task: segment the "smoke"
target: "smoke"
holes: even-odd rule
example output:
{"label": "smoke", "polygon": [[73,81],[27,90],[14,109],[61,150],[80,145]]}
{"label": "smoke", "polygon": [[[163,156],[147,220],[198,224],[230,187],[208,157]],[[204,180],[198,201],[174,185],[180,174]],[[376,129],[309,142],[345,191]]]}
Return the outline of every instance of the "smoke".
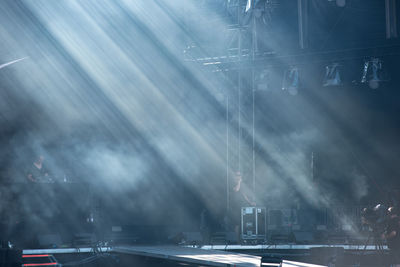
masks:
{"label": "smoke", "polygon": [[[267,167],[261,168],[260,176],[265,177],[267,192],[264,194],[271,194],[277,205],[294,205],[290,202],[294,199],[282,198],[282,196],[290,194],[298,194],[309,203],[314,206],[327,205],[330,201],[322,196],[321,191],[312,175],[312,161],[310,148],[317,141],[318,137],[317,132],[313,129],[300,132],[295,132],[282,136],[278,136],[267,138],[263,138],[257,139],[264,150],[268,155],[269,161],[262,163],[276,171],[270,171],[266,176],[264,171]],[[281,203],[286,202],[286,204]]]}
{"label": "smoke", "polygon": [[115,190],[132,190],[138,181],[145,178],[149,167],[144,160],[146,157],[142,154],[137,154],[127,148],[113,147],[111,148],[103,147],[99,145],[85,153],[83,165],[87,166],[92,176],[96,177],[97,183],[107,187],[113,194]]}
{"label": "smoke", "polygon": [[[132,217],[132,206],[160,222],[164,213],[153,214],[155,210],[167,210],[166,205],[174,205],[173,214],[185,221],[189,221],[195,208],[187,202],[197,203],[198,196],[211,207],[218,209],[224,184],[224,133],[221,128],[220,110],[212,96],[212,83],[195,67],[188,67],[182,58],[183,41],[186,36],[180,23],[184,12],[171,5],[161,7],[154,3],[112,2],[108,1],[79,3],[66,1],[56,5],[45,1],[27,1],[23,3],[8,3],[2,6],[4,29],[2,33],[6,50],[14,54],[29,55],[29,59],[5,68],[2,83],[12,97],[1,107],[6,120],[15,127],[11,132],[3,135],[10,140],[9,148],[11,165],[8,169],[10,180],[27,182],[25,167],[30,166],[38,155],[42,155],[54,181],[82,182],[96,188],[94,194],[100,195],[104,202],[113,203],[109,208],[122,207],[120,212]],[[28,205],[31,196],[20,194],[26,215],[36,212]],[[48,198],[38,195],[36,199],[39,206],[45,204]],[[55,212],[58,207],[50,207],[46,212]],[[16,56],[3,56],[4,62]],[[18,103],[17,108],[10,107],[12,102]],[[117,221],[119,214],[112,214]],[[170,12],[178,12],[176,18]],[[54,194],[48,197],[60,197]]]}
{"label": "smoke", "polygon": [[368,192],[368,185],[366,177],[356,169],[354,169],[351,174],[350,178],[352,191],[354,193],[354,197],[358,203],[363,197],[367,196]]}
{"label": "smoke", "polygon": [[[223,72],[219,65],[205,66],[192,60],[196,57],[210,59],[230,45],[224,42],[228,19],[219,17],[218,10],[212,10],[195,1],[64,1],[31,0],[27,1],[7,1],[0,5],[0,21],[4,26],[0,30],[2,40],[0,58],[2,63],[29,57],[0,70],[1,94],[0,119],[7,126],[2,129],[2,142],[5,148],[1,156],[8,176],[26,182],[26,166],[30,166],[38,155],[42,155],[55,180],[61,182],[65,176],[69,181],[89,184],[112,213],[110,219],[129,221],[130,217],[145,215],[149,220],[163,222],[163,216],[176,216],[175,221],[195,221],[200,206],[205,206],[217,215],[226,207],[226,182],[235,170],[242,170],[248,191],[252,191],[254,178],[257,203],[268,206],[290,206],[300,198],[313,207],[328,206],[337,202],[344,195],[343,184],[347,184],[346,194],[354,197],[357,201],[368,195],[368,182],[365,171],[348,171],[349,167],[357,164],[347,162],[351,151],[349,136],[353,134],[363,141],[366,136],[356,122],[363,110],[362,104],[341,98],[320,98],[301,88],[296,98],[281,94],[281,84],[269,84],[269,92],[255,92],[255,127],[253,136],[251,103],[252,84],[244,77],[251,72],[242,72],[242,87],[239,93],[237,71]],[[259,42],[271,50],[279,48],[266,37]],[[22,197],[27,214],[36,214],[29,205],[29,198]],[[277,70],[270,72],[271,80],[282,82]],[[318,88],[311,82],[303,82],[306,88]],[[47,201],[40,196],[35,196],[41,205]],[[317,80],[313,71],[307,81]],[[381,157],[387,150],[377,150]],[[359,114],[349,119],[347,114]],[[48,197],[57,198],[51,191]],[[334,110],[338,102],[341,110]],[[253,152],[255,159],[253,178]]]}

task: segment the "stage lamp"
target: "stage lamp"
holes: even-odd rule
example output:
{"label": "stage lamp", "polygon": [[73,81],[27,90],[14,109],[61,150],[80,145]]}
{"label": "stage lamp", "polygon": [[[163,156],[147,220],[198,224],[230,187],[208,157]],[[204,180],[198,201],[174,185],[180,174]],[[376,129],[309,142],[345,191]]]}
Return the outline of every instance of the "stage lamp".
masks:
{"label": "stage lamp", "polygon": [[330,86],[338,86],[342,85],[341,75],[340,73],[341,65],[338,63],[333,63],[325,67],[326,70],[325,75],[323,82],[323,86],[325,87]]}
{"label": "stage lamp", "polygon": [[297,95],[300,84],[299,74],[299,70],[298,67],[293,66],[284,72],[284,75],[282,85],[282,90],[286,90],[292,95]]}
{"label": "stage lamp", "polygon": [[246,7],[245,8],[245,12],[247,12],[252,8],[252,4],[253,0],[247,0]]}
{"label": "stage lamp", "polygon": [[379,88],[381,82],[388,81],[389,81],[389,77],[386,71],[384,70],[383,65],[383,61],[378,58],[372,58],[370,59],[365,61],[364,64],[363,72],[361,80],[361,83],[368,83],[369,87],[373,89],[375,89]]}
{"label": "stage lamp", "polygon": [[270,79],[271,73],[270,69],[262,69],[255,77],[255,82],[256,86],[255,89],[259,91],[268,91],[271,89],[270,86]]}
{"label": "stage lamp", "polygon": [[245,12],[247,12],[251,9],[260,8],[265,5],[270,4],[271,0],[247,0],[246,6],[245,8]]}
{"label": "stage lamp", "polygon": [[243,16],[241,19],[241,24],[246,25],[250,23],[252,18],[259,20],[266,25],[269,25],[272,19],[272,15],[275,10],[279,4],[279,0],[247,0],[246,6],[245,7]]}

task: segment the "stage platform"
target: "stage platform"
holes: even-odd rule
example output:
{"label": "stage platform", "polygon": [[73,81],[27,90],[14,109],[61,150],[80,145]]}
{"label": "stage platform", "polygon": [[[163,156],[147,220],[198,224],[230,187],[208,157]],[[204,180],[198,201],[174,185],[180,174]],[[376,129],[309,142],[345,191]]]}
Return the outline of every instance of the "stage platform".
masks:
{"label": "stage platform", "polygon": [[151,257],[160,258],[182,262],[192,263],[210,266],[230,266],[257,267],[261,266],[261,257],[251,255],[215,250],[206,250],[198,248],[171,246],[120,246],[112,248],[114,252],[131,254],[133,255]]}
{"label": "stage platform", "polygon": [[[62,259],[62,254],[67,255],[78,255],[102,253],[108,253],[125,257],[135,257],[153,259],[160,261],[178,262],[192,266],[241,266],[245,267],[276,266],[313,266],[303,263],[295,263],[299,265],[291,265],[291,263],[283,264],[285,259],[291,258],[301,251],[310,251],[316,249],[323,249],[316,251],[322,254],[324,249],[331,250],[339,249],[343,251],[356,252],[361,255],[367,255],[376,254],[389,251],[386,246],[378,249],[374,246],[348,245],[209,245],[199,246],[155,245],[119,245],[121,246],[86,248],[65,248],[43,249],[26,249],[22,251],[23,255],[35,255],[45,254],[52,255],[57,259]],[[272,262],[268,262],[268,255],[283,255],[280,263]],[[308,258],[298,258],[304,261]],[[284,254],[279,252],[285,251]]]}
{"label": "stage platform", "polygon": [[173,246],[114,246],[116,247],[86,248],[77,248],[43,249],[31,249],[23,250],[23,255],[47,254],[51,255],[62,254],[91,253],[99,252],[100,253],[111,253],[126,254],[144,257],[155,258],[166,260],[195,264],[206,266],[219,266],[256,267],[260,267],[262,257],[250,255],[231,252],[189,247]]}
{"label": "stage platform", "polygon": [[[281,245],[273,244],[262,244],[258,245],[203,245],[198,247],[206,250],[223,250],[234,251],[239,250],[237,251],[244,250],[308,250],[314,248],[343,248],[344,250],[359,251],[374,251],[378,250],[377,246],[373,245],[341,245],[335,244],[337,245],[315,244],[306,245],[290,244],[279,244]],[[379,247],[379,250],[388,251],[388,247],[386,245]],[[192,246],[186,246],[189,247],[194,247]]]}

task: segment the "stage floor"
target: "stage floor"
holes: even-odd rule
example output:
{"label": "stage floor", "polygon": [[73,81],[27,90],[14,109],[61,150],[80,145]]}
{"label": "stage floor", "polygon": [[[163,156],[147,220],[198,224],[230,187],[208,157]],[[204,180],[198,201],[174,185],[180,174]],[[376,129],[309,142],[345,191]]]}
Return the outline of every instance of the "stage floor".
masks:
{"label": "stage floor", "polygon": [[23,250],[23,255],[53,255],[57,258],[56,254],[66,254],[89,253],[93,253],[97,252],[102,253],[108,253],[127,254],[136,256],[153,258],[184,263],[206,266],[218,266],[225,267],[229,266],[246,267],[260,267],[262,257],[251,255],[232,252],[197,248],[176,246],[139,246],[122,246],[95,248],[78,248],[42,249],[33,249]]}
{"label": "stage floor", "polygon": [[[116,255],[153,259],[160,261],[166,261],[187,264],[190,266],[239,266],[245,267],[276,266],[282,265],[283,260],[293,260],[295,256],[305,252],[311,255],[310,251],[317,250],[317,254],[326,254],[326,252],[337,254],[341,251],[347,251],[350,253],[358,253],[362,258],[384,253],[388,253],[387,247],[377,249],[375,246],[345,245],[228,245],[224,246],[220,245],[207,245],[202,247],[169,245],[119,245],[121,246],[88,248],[65,248],[43,249],[29,249],[23,250],[23,255],[34,255],[45,254],[54,255],[55,258],[62,258],[60,254],[67,254],[71,255],[84,254],[109,253]],[[281,258],[280,263],[267,261],[273,258]],[[312,266],[310,265],[292,265],[295,266]],[[271,257],[266,255],[276,255]],[[366,260],[367,263],[371,260]]]}

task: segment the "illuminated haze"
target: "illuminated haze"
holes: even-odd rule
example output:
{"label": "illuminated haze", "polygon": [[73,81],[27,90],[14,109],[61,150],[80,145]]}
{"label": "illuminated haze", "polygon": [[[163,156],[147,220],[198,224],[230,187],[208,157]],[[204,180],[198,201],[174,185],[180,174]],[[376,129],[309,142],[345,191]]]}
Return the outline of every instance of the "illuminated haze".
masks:
{"label": "illuminated haze", "polygon": [[[9,1],[0,4],[1,63],[25,57],[29,58],[1,70],[1,117],[4,149],[1,156],[6,167],[2,173],[11,180],[24,180],[24,166],[31,164],[37,155],[44,155],[51,171],[58,177],[68,176],[72,180],[92,184],[103,200],[105,207],[115,212],[109,214],[110,221],[125,222],[139,214],[144,222],[165,223],[165,217],[172,218],[170,223],[196,224],[200,215],[199,207],[206,207],[217,217],[223,215],[226,205],[226,158],[227,148],[226,99],[229,98],[228,151],[230,156],[238,153],[238,109],[236,88],[226,73],[205,71],[201,65],[185,61],[184,53],[188,43],[195,43],[196,38],[209,41],[208,47],[200,47],[200,57],[211,56],[210,46],[219,45],[220,29],[228,26],[224,20],[216,20],[213,28],[198,24],[185,26],[184,21],[201,21],[214,12],[198,8],[193,1],[58,1],[36,0]],[[256,92],[255,110],[256,178],[256,201],[263,206],[273,207],[294,205],[294,199],[300,199],[307,205],[316,206],[338,204],[344,199],[360,200],[369,193],[369,179],[374,178],[374,171],[366,168],[368,160],[360,160],[353,146],[349,145],[355,137],[366,142],[367,137],[361,129],[371,121],[358,121],[365,108],[363,100],[351,102],[339,93],[331,103],[329,96],[313,93],[293,97],[276,92]],[[251,119],[242,119],[242,132],[251,136],[240,143],[243,163],[251,157],[252,151],[251,139],[252,131]],[[238,168],[243,172],[246,186],[252,191],[252,169],[245,163],[240,167],[233,160],[227,165],[230,178]],[[316,156],[314,166],[332,155],[339,159],[323,170],[311,169],[312,155]],[[377,140],[369,149],[376,159],[383,160],[386,151]],[[303,82],[306,88],[315,88],[318,81]],[[348,187],[343,191],[340,185],[348,181]],[[273,49],[276,44],[263,41]]]}

